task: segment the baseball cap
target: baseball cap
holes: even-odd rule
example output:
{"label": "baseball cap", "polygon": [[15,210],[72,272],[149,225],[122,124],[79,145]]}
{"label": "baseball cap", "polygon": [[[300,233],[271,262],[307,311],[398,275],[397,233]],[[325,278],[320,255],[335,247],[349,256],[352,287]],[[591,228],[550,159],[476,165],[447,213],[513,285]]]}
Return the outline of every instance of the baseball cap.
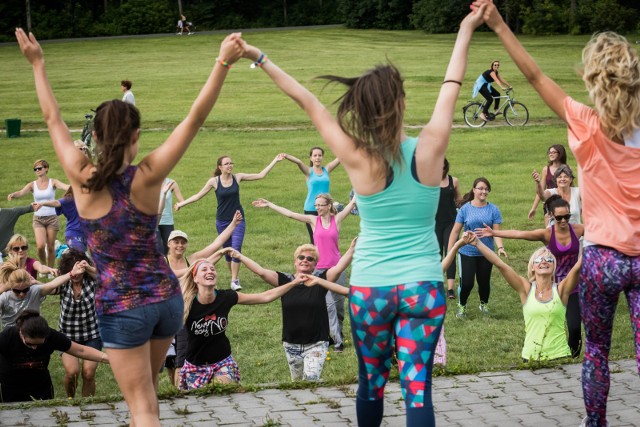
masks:
{"label": "baseball cap", "polygon": [[188,241],[188,237],[186,233],[182,231],[178,230],[173,230],[170,234],[168,238],[168,241],[170,241],[176,238],[180,237]]}

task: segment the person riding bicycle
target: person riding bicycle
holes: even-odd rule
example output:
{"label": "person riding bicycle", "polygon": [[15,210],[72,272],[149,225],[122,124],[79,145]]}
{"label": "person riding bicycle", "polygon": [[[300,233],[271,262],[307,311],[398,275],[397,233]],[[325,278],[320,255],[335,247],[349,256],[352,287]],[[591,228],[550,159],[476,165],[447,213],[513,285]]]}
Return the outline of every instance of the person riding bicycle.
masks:
{"label": "person riding bicycle", "polygon": [[[506,90],[510,89],[511,85],[499,75],[499,70],[500,62],[497,60],[493,60],[491,64],[490,69],[486,70],[477,78],[473,88],[473,99],[479,93],[484,97],[486,101],[483,107],[483,111],[480,115],[480,118],[484,121],[493,120],[497,114],[501,114],[498,110],[500,92],[493,88],[491,83],[495,82],[499,85],[501,89]],[[490,115],[488,110],[492,102],[494,100],[494,111],[493,115]]]}

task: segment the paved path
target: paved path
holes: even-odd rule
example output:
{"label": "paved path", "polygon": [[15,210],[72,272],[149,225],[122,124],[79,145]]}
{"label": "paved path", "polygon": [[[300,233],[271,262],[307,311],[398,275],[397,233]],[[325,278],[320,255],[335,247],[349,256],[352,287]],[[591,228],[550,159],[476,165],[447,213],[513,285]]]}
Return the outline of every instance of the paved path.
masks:
{"label": "paved path", "polygon": [[[549,369],[496,372],[435,378],[433,393],[438,427],[453,426],[578,426],[584,414],[580,381],[581,365],[575,364]],[[285,390],[269,389],[251,393],[237,393],[225,396],[183,397],[161,401],[162,426],[206,427],[219,426],[356,426],[354,399],[356,385],[335,388],[322,387],[311,390]],[[0,412],[0,426],[125,426],[129,417],[124,402],[113,404],[100,404],[22,409],[6,409]],[[640,426],[640,383],[634,359],[611,363],[612,384],[608,408],[610,426]],[[385,414],[383,426],[405,426],[404,405],[398,383],[393,382],[388,385],[385,397]]]}

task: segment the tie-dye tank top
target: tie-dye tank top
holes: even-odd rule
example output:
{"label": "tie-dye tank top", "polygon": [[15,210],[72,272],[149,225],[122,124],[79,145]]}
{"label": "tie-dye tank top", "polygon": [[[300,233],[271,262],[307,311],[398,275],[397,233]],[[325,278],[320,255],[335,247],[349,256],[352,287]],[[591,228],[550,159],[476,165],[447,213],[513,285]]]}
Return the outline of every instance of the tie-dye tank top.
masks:
{"label": "tie-dye tank top", "polygon": [[156,248],[156,231],[157,215],[149,215],[139,211],[133,204],[130,197],[131,183],[138,167],[130,165],[122,175],[118,175],[108,185],[114,202],[109,213],[100,219],[92,220],[81,218],[80,221],[87,237],[88,245],[98,272],[98,285],[96,293],[96,312],[98,316],[122,311],[167,300],[181,293],[177,278],[169,267],[164,257]]}

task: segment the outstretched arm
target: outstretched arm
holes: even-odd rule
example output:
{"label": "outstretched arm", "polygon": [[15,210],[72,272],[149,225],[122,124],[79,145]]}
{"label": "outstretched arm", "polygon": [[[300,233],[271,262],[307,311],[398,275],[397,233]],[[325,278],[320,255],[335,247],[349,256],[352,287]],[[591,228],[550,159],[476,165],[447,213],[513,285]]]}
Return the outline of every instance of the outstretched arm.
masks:
{"label": "outstretched arm", "polygon": [[34,211],[38,211],[42,206],[58,208],[61,207],[61,203],[57,200],[49,200],[51,201],[35,202],[32,204]]}
{"label": "outstretched arm", "polygon": [[296,278],[292,281],[288,283],[281,286],[277,286],[264,292],[256,294],[247,294],[238,292],[238,304],[244,304],[248,305],[255,304],[264,304],[269,303],[279,298],[286,293],[295,286],[302,281]]}
{"label": "outstretched arm", "polygon": [[341,295],[348,296],[349,294],[349,288],[313,275],[302,275],[301,278],[305,285],[309,287],[311,286],[320,285],[328,290]]}
{"label": "outstretched arm", "polygon": [[33,191],[33,182],[30,182],[24,186],[21,190],[8,194],[7,199],[8,200],[10,201],[15,198],[19,198]]}
{"label": "outstretched arm", "polygon": [[514,230],[507,230],[493,229],[486,224],[485,223],[483,228],[476,228],[474,231],[477,237],[481,238],[488,237],[495,237],[511,239],[518,239],[532,241],[539,241],[548,244],[548,240],[545,229],[540,229],[528,231]]}
{"label": "outstretched arm", "polygon": [[[488,0],[488,4],[484,12],[484,19],[486,23],[496,34],[499,38],[512,59],[529,82],[538,93],[542,99],[554,112],[561,119],[566,122],[566,115],[563,104],[564,100],[567,96],[561,87],[550,78],[544,74],[540,68],[531,56],[520,43],[506,23],[504,21],[492,0]],[[474,4],[480,4],[477,0]]]}
{"label": "outstretched arm", "polygon": [[248,269],[260,277],[264,281],[269,284],[273,286],[278,286],[278,273],[272,270],[265,269],[256,262],[237,251],[231,248],[226,248],[227,254],[233,258],[239,259]]}
{"label": "outstretched arm", "polygon": [[109,362],[108,355],[101,351],[91,347],[83,345],[77,343],[72,341],[71,347],[65,352],[75,357],[81,358],[81,359],[104,363],[108,364]]}
{"label": "outstretched arm", "polygon": [[454,114],[455,104],[459,94],[466,70],[468,50],[473,33],[477,27],[483,23],[482,18],[486,6],[476,1],[477,6],[472,6],[472,10],[461,22],[457,37],[435,107],[430,121],[421,131],[417,148],[415,153],[417,170],[417,174],[421,183],[430,186],[438,186],[442,178],[441,174],[444,157],[449,141]]}
{"label": "outstretched arm", "polygon": [[204,186],[199,192],[183,201],[175,203],[174,207],[175,211],[177,211],[184,206],[199,200],[207,194],[214,186],[215,182],[215,178],[210,178]]}
{"label": "outstretched arm", "polygon": [[311,225],[312,229],[314,229],[317,216],[301,214],[292,211],[261,198],[252,202],[253,207],[262,208],[267,207],[286,217]]}
{"label": "outstretched arm", "polygon": [[233,219],[230,224],[226,227],[224,231],[217,236],[211,244],[199,251],[193,254],[188,257],[190,263],[192,263],[199,259],[209,258],[211,256],[222,247],[223,244],[230,239],[233,232],[237,226],[243,219],[242,215],[239,210],[234,215]]}
{"label": "outstretched arm", "polygon": [[340,165],[340,160],[339,158],[335,158],[335,159],[327,164],[326,168],[328,173],[331,173],[336,167]]}
{"label": "outstretched arm", "polygon": [[447,254],[443,260],[441,261],[441,265],[444,273],[447,270],[455,258],[459,249],[473,241],[476,237],[474,233],[468,231],[464,232],[462,238],[458,239],[455,243],[452,248],[448,250]]}
{"label": "outstretched arm", "polygon": [[247,181],[259,180],[264,178],[271,171],[275,164],[281,161],[285,158],[285,155],[282,153],[276,156],[269,165],[268,165],[259,173],[255,174],[239,173],[235,174],[237,181],[240,182],[244,180]]}
{"label": "outstretched arm", "polygon": [[336,216],[336,223],[338,227],[345,218],[349,216],[352,210],[356,205],[356,197],[354,194],[354,196],[349,202],[347,205],[345,205],[342,211],[337,213]]}
{"label": "outstretched arm", "polygon": [[83,275],[85,271],[84,265],[77,261],[71,271],[63,275],[57,277],[47,283],[42,285],[41,290],[42,295],[49,295],[57,292],[57,290],[60,286],[69,281],[73,277],[79,275]]}
{"label": "outstretched arm", "polygon": [[355,249],[358,237],[356,236],[352,241],[348,249],[342,256],[336,265],[328,269],[326,275],[328,281],[335,282],[351,263]]}
{"label": "outstretched arm", "polygon": [[285,153],[281,153],[287,161],[288,160],[297,165],[301,172],[308,178],[310,173],[310,169],[309,168],[306,164],[296,157]]}

